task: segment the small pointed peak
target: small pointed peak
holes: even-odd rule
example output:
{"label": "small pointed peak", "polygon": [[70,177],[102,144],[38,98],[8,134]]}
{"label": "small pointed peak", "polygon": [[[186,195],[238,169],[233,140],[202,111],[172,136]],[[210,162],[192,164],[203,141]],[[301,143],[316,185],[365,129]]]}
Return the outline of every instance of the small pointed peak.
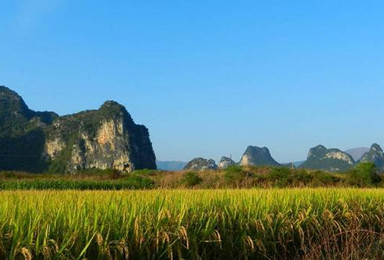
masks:
{"label": "small pointed peak", "polygon": [[27,106],[23,99],[19,94],[12,90],[4,86],[0,86],[0,112],[4,112],[8,111],[15,113],[15,112],[23,115],[27,117],[30,117],[31,112]]}
{"label": "small pointed peak", "polygon": [[107,100],[109,101],[105,101],[102,106],[101,106],[99,110],[104,112],[115,113],[116,113],[120,112],[127,113],[127,111],[125,107],[119,103],[115,101],[111,100]]}
{"label": "small pointed peak", "polygon": [[376,143],[372,144],[372,145],[370,149],[371,150],[377,151],[381,151],[382,152],[383,151],[381,147],[379,147],[381,146]]}
{"label": "small pointed peak", "polygon": [[245,166],[252,165],[264,165],[279,166],[280,164],[273,159],[268,148],[267,147],[249,146],[248,146],[242,157],[241,161],[241,165]]}
{"label": "small pointed peak", "polygon": [[106,100],[108,101],[105,101],[101,107],[100,108],[100,109],[111,108],[124,108],[124,106],[115,101],[111,100]]}
{"label": "small pointed peak", "polygon": [[261,147],[257,146],[249,145],[246,150],[247,153],[247,151],[250,152],[258,151],[263,152],[269,152],[269,149],[266,147]]}
{"label": "small pointed peak", "polygon": [[185,165],[184,170],[195,170],[199,171],[210,170],[214,170],[218,169],[218,167],[213,159],[206,159],[201,157],[197,157],[189,162]]}
{"label": "small pointed peak", "polygon": [[117,102],[115,101],[109,100],[105,102],[104,103],[100,108],[99,111],[104,117],[109,118],[119,118],[123,117],[129,124],[133,124],[134,123],[132,118],[124,106]]}
{"label": "small pointed peak", "polygon": [[311,149],[317,149],[326,150],[327,148],[323,145],[320,144],[316,146]]}
{"label": "small pointed peak", "polygon": [[3,96],[10,97],[14,98],[21,99],[21,96],[16,92],[2,85],[0,87],[0,95]]}
{"label": "small pointed peak", "polygon": [[222,156],[220,162],[227,162],[225,161],[230,162],[234,162],[231,158],[226,156]]}
{"label": "small pointed peak", "polygon": [[0,92],[7,91],[12,91],[10,89],[3,85],[0,85]]}

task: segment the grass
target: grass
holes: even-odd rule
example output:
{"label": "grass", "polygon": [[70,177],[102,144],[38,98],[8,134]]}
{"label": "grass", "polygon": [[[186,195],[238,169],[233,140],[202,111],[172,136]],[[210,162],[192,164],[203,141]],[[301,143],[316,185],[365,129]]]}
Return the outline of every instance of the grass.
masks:
{"label": "grass", "polygon": [[150,179],[144,178],[138,176],[134,176],[129,178],[117,180],[105,180],[101,181],[95,180],[82,180],[60,179],[35,179],[9,180],[0,182],[0,190],[70,190],[68,189],[77,190],[126,190],[145,189],[149,189],[153,187],[153,183]]}
{"label": "grass", "polygon": [[332,173],[321,171],[302,169],[293,169],[285,167],[270,167],[266,166],[256,167],[247,167],[233,166],[220,170],[212,170],[196,172],[186,171],[172,172],[152,170],[138,170],[131,173],[123,173],[116,170],[104,170],[92,169],[84,170],[75,174],[33,174],[22,172],[16,172],[8,171],[0,172],[0,190],[31,189],[53,189],[106,190],[137,189],[149,189],[153,188],[162,189],[193,188],[197,189],[258,188],[277,188],[314,187],[384,187],[384,175],[379,175],[377,170],[373,163],[361,163],[349,171],[344,173]]}
{"label": "grass", "polygon": [[77,175],[41,174],[33,174],[13,172],[0,172],[0,190],[81,190],[125,190],[148,189],[154,188],[154,181],[145,176],[137,175],[122,175],[110,173],[85,173]]}
{"label": "grass", "polygon": [[0,191],[0,259],[192,259],[368,259],[384,257],[384,242],[383,238],[384,218],[384,189],[321,188],[313,189],[299,189],[197,190],[107,191]]}

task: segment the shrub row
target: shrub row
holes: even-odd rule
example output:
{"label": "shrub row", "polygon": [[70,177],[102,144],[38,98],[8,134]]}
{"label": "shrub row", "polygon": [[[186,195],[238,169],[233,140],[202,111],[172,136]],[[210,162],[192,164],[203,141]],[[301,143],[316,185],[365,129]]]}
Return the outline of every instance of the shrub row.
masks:
{"label": "shrub row", "polygon": [[133,176],[127,178],[116,180],[78,180],[56,179],[42,179],[20,180],[4,180],[0,182],[0,190],[68,190],[118,190],[141,189],[149,189],[153,187],[154,183],[151,179],[138,176]]}

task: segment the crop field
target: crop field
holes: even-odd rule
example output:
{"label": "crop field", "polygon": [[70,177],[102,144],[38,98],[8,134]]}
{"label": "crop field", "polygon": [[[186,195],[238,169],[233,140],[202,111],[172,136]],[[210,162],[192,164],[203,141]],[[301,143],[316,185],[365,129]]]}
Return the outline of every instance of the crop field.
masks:
{"label": "crop field", "polygon": [[0,191],[0,259],[258,259],[379,259],[384,257],[384,190],[377,189],[323,188],[309,189],[299,189],[209,190],[160,190],[138,191]]}

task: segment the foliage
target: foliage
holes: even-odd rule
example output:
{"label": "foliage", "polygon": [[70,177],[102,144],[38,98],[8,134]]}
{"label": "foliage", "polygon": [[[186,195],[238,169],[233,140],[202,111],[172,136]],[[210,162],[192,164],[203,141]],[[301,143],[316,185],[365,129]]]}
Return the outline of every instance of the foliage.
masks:
{"label": "foliage", "polygon": [[188,187],[192,187],[197,185],[201,183],[203,181],[201,177],[195,172],[186,172],[183,177],[181,183]]}
{"label": "foliage", "polygon": [[140,170],[136,170],[132,172],[133,175],[148,176],[154,175],[157,171],[158,170],[148,169],[142,169]]}
{"label": "foliage", "polygon": [[206,171],[190,174],[183,172],[170,172],[144,169],[135,171],[131,173],[123,173],[116,170],[109,169],[105,170],[95,169],[80,170],[77,174],[33,174],[14,172],[0,172],[0,180],[6,181],[14,179],[21,180],[53,180],[74,180],[79,181],[94,180],[92,181],[121,180],[133,177],[138,177],[150,180],[153,182],[152,188],[181,188],[187,186],[197,186],[200,188],[248,188],[259,187],[263,188],[274,187],[284,188],[285,187],[335,187],[356,186],[360,187],[383,186],[380,175],[378,176],[372,164],[363,164],[345,174],[341,173],[331,173],[323,171],[314,171],[303,169],[298,169],[279,167],[243,167],[235,165],[223,170],[213,171]]}
{"label": "foliage", "polygon": [[[116,176],[116,175],[120,177],[122,173],[119,170],[115,169],[106,169],[93,168],[89,169],[82,169],[78,171],[75,175],[72,175],[72,176],[79,175],[85,175],[102,176],[110,177],[112,176]],[[66,176],[71,176],[70,174]]]}
{"label": "foliage", "polygon": [[310,173],[313,176],[312,181],[312,185],[310,186],[317,187],[327,187],[341,185],[345,185],[343,177],[343,175],[331,173],[320,171],[314,171]]}
{"label": "foliage", "polygon": [[348,180],[349,184],[356,186],[362,187],[376,185],[381,179],[379,175],[378,174],[378,170],[373,162],[364,162],[357,165],[356,165],[354,169],[350,170],[348,173]]}
{"label": "foliage", "polygon": [[382,219],[384,212],[384,191],[368,189],[265,189],[263,190],[210,190],[134,191],[2,191],[0,203],[0,259],[109,259],[285,259],[384,259],[384,243],[380,238],[384,225]]}
{"label": "foliage", "polygon": [[246,178],[251,176],[251,174],[243,169],[241,166],[235,165],[231,165],[233,166],[230,166],[224,170],[224,178],[227,183],[227,184],[238,187],[241,186],[242,182],[244,182]]}
{"label": "foliage", "polygon": [[290,186],[290,185],[292,181],[292,173],[291,169],[284,167],[278,167],[274,168],[271,168],[269,172],[268,178],[277,186],[279,187]]}
{"label": "foliage", "polygon": [[153,181],[149,179],[138,176],[133,176],[127,178],[116,180],[91,180],[51,179],[34,179],[12,180],[0,181],[0,190],[118,190],[141,189],[149,189],[153,187]]}

